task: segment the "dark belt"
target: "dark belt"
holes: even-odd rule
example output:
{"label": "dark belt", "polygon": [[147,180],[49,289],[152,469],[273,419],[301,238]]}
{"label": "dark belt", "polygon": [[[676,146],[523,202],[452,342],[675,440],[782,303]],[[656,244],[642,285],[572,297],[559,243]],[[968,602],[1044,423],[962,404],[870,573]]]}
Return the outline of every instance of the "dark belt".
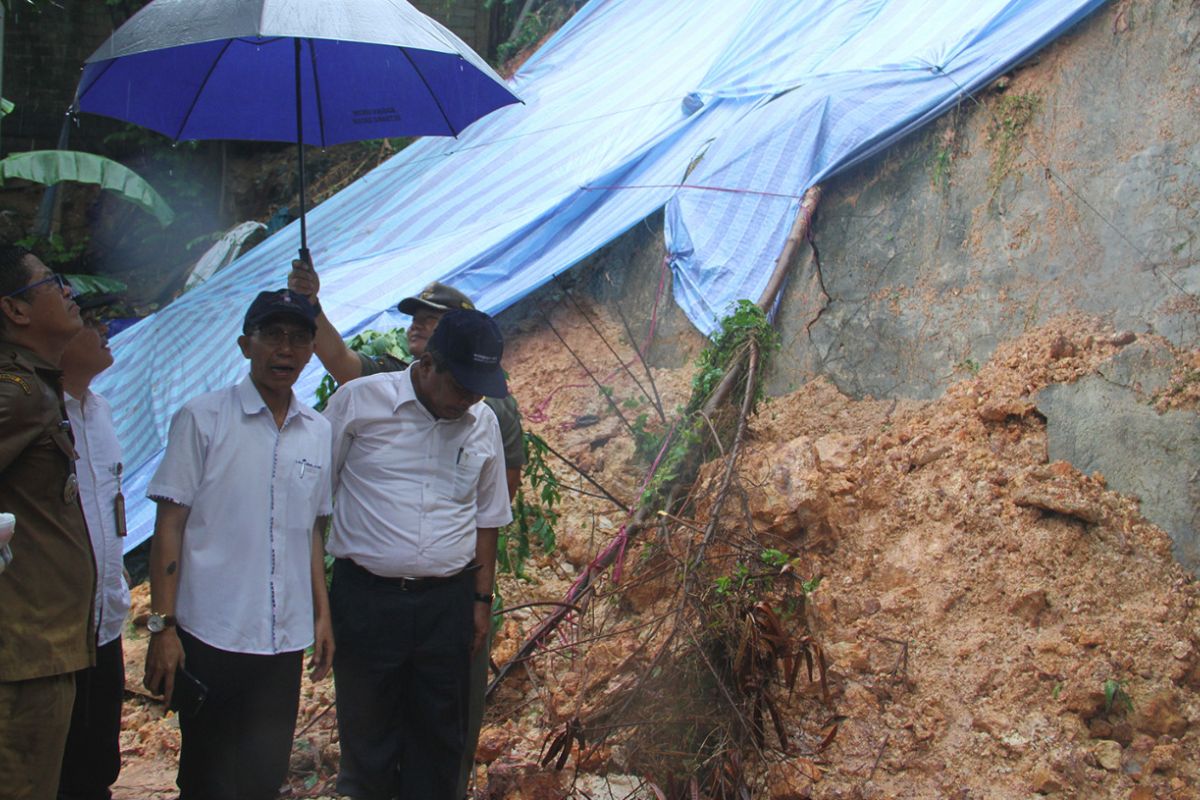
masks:
{"label": "dark belt", "polygon": [[368,570],[350,559],[338,558],[334,560],[353,573],[374,583],[385,585],[403,591],[419,592],[462,579],[479,568],[478,564],[472,563],[459,572],[446,576],[425,577],[415,578],[380,576]]}

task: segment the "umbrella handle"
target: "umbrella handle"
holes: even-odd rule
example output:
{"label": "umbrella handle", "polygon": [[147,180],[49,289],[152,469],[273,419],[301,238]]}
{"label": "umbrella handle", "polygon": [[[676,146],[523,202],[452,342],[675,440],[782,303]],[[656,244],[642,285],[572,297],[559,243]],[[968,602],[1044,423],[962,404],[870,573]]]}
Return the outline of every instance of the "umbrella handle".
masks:
{"label": "umbrella handle", "polygon": [[303,246],[299,248],[299,260],[307,266],[310,270],[314,268],[309,248]]}

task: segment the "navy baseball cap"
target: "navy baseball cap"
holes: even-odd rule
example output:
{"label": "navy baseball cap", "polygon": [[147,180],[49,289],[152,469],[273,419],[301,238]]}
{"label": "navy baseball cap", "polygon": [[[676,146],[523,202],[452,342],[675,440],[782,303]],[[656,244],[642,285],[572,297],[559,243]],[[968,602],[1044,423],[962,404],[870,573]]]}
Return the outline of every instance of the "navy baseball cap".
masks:
{"label": "navy baseball cap", "polygon": [[318,312],[308,299],[287,289],[273,291],[265,291],[260,293],[251,304],[245,316],[242,333],[248,335],[270,317],[290,317],[304,324],[312,331],[316,332],[316,319]]}
{"label": "navy baseball cap", "polygon": [[503,338],[496,323],[489,315],[474,309],[451,310],[439,320],[426,348],[435,351],[445,363],[455,380],[466,390],[489,397],[502,398],[509,394],[501,361],[503,350]]}

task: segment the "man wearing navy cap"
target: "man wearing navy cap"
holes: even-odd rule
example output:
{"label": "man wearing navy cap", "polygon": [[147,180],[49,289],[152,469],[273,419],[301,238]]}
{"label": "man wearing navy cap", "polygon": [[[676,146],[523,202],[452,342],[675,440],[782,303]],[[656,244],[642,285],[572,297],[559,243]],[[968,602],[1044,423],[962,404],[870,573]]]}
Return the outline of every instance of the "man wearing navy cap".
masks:
{"label": "man wearing navy cap", "polygon": [[[355,379],[384,372],[402,371],[409,365],[390,354],[370,356],[351,350],[321,309],[317,298],[321,281],[312,266],[296,259],[288,276],[288,289],[307,296],[317,309],[314,349],[317,357],[337,382],[343,384]],[[416,295],[404,298],[397,305],[397,310],[412,317],[406,333],[409,350],[419,360],[440,319],[449,311],[475,308],[473,301],[464,293],[449,285],[435,281],[427,285]],[[521,471],[526,462],[521,419],[515,399],[509,395],[502,397],[485,397],[484,402],[496,415],[501,432],[508,493],[511,502],[520,484]],[[484,698],[490,661],[487,649],[481,648],[473,658],[470,683],[471,688],[467,738],[460,772],[458,798],[464,798],[476,764],[474,757],[484,712]]]}
{"label": "man wearing navy cap", "polygon": [[[320,280],[315,270],[307,263],[294,260],[288,278],[288,288],[309,298],[317,310],[314,352],[322,364],[338,384],[378,373],[404,370],[409,364],[389,354],[370,356],[351,350],[322,310],[318,298]],[[419,359],[440,319],[449,311],[475,309],[474,303],[466,294],[449,285],[435,281],[424,287],[418,294],[402,299],[397,306],[398,311],[413,318],[406,332],[409,350],[413,357]],[[484,401],[498,417],[503,442],[507,484],[511,500],[520,484],[521,470],[525,463],[521,418],[514,397],[508,395],[497,398],[485,396]]]}
{"label": "man wearing navy cap", "polygon": [[341,756],[338,791],[357,800],[387,800],[392,797],[453,800],[463,751],[470,656],[483,646],[489,626],[498,529],[511,521],[499,424],[481,398],[506,396],[507,388],[501,364],[504,342],[493,319],[474,309],[448,311],[436,326],[420,359],[404,372],[387,372],[351,381],[334,394],[325,413],[333,427],[334,520],[328,548],[335,558],[331,606],[337,645],[335,664]]}
{"label": "man wearing navy cap", "polygon": [[199,396],[185,404],[173,418],[164,457],[146,492],[158,505],[150,562],[152,612],[147,623],[152,635],[146,662],[145,686],[171,703],[174,695],[188,698],[179,714],[182,742],[177,780],[183,800],[268,800],[275,797],[286,776],[298,705],[304,649],[313,645],[313,680],[321,680],[331,665],[333,645],[324,570],[323,534],[331,507],[330,423],[295,396],[291,388],[312,356],[315,310],[304,297],[283,290],[260,293],[247,311],[238,345],[250,364],[250,374],[239,384]]}

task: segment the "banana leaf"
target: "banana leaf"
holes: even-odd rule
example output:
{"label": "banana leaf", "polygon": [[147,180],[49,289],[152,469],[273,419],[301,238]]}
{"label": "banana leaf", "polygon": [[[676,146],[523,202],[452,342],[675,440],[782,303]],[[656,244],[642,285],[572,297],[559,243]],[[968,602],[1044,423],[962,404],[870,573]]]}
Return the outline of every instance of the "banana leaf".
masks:
{"label": "banana leaf", "polygon": [[4,180],[16,178],[52,186],[62,180],[96,184],[104,189],[113,191],[154,215],[163,226],[169,225],[176,216],[168,204],[144,179],[131,170],[117,162],[94,154],[67,150],[48,150],[17,153],[0,160],[0,185]]}
{"label": "banana leaf", "polygon": [[113,294],[124,292],[128,287],[124,282],[110,277],[79,274],[68,274],[64,276],[69,282],[72,287],[79,295],[92,294]]}

